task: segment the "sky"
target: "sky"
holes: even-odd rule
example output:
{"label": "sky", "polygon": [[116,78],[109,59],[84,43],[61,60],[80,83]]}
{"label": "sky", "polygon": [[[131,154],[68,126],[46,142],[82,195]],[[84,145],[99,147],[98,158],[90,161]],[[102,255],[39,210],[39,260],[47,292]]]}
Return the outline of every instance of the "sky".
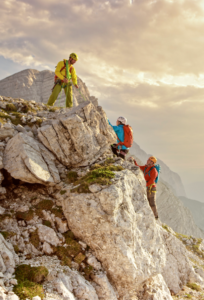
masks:
{"label": "sky", "polygon": [[[163,160],[171,169],[180,175],[191,198],[203,199],[204,179],[204,33],[204,0],[112,0],[108,1],[90,0],[48,0],[44,1],[36,0],[0,0],[0,80],[19,71],[29,68],[41,70],[48,69],[53,71],[58,61],[68,57],[71,52],[76,52],[80,58],[75,66],[78,75],[86,84],[91,94],[99,98],[99,103],[105,110],[111,122],[115,123],[117,117],[121,115],[127,118],[134,131],[134,138],[141,148]],[[190,191],[188,186],[194,186],[194,192]]]}

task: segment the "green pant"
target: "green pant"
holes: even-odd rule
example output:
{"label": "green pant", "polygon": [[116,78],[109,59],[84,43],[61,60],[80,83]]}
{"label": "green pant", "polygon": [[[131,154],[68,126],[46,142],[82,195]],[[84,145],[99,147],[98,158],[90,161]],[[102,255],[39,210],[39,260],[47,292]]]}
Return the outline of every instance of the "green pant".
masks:
{"label": "green pant", "polygon": [[72,87],[70,83],[66,84],[63,84],[66,86],[64,87],[61,86],[61,84],[56,84],[56,85],[53,90],[52,94],[51,94],[49,99],[47,103],[47,105],[52,106],[53,106],[58,96],[61,91],[62,87],[64,89],[65,95],[67,95],[66,100],[66,107],[71,107],[73,106],[72,95]]}

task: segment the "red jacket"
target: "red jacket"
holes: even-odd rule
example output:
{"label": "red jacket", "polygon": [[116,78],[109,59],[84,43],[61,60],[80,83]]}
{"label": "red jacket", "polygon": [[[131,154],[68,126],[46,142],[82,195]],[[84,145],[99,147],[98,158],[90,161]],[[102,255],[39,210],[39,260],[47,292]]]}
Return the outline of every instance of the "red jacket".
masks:
{"label": "red jacket", "polygon": [[[147,187],[151,185],[153,186],[151,187],[156,187],[155,179],[157,178],[158,174],[157,170],[155,169],[157,168],[153,168],[150,172],[150,177],[148,174],[149,171],[152,167],[153,166],[149,167],[147,165],[143,166],[139,166],[135,160],[134,161],[135,165],[140,167],[140,168],[144,173],[144,169],[145,171],[144,177],[146,181],[146,185]],[[146,167],[146,171],[145,169]]]}

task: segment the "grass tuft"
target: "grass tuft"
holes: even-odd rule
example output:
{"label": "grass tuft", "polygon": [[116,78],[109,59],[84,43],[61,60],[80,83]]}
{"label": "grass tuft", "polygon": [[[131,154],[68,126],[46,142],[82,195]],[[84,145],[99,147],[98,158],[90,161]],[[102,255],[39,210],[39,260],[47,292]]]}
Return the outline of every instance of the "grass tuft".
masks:
{"label": "grass tuft", "polygon": [[124,169],[120,166],[108,165],[110,166],[108,166],[97,168],[91,171],[81,178],[79,180],[75,181],[75,185],[80,185],[77,187],[72,189],[71,192],[74,193],[74,192],[81,193],[90,193],[89,186],[89,185],[93,184],[106,185],[110,185],[112,184],[111,179],[113,179],[115,176],[116,175],[112,172],[115,171],[120,171]]}
{"label": "grass tuft", "polygon": [[194,290],[199,291],[201,290],[201,288],[198,284],[194,283],[189,283],[191,282],[187,283],[187,287],[188,287]]}
{"label": "grass tuft", "polygon": [[24,264],[17,267],[15,272],[15,276],[18,282],[18,283],[13,289],[14,293],[16,293],[19,297],[19,298],[23,300],[29,298],[27,299],[32,299],[33,297],[38,296],[42,298],[44,298],[44,294],[43,287],[40,283],[42,283],[46,278],[48,274],[48,270],[44,267],[43,266],[37,267],[32,267],[29,265]]}
{"label": "grass tuft", "polygon": [[38,233],[38,232],[37,228],[36,230],[30,233],[30,241],[33,246],[34,246],[37,250],[40,244],[40,241]]}
{"label": "grass tuft", "polygon": [[29,220],[33,219],[34,215],[34,211],[30,209],[28,211],[22,212],[18,211],[20,212],[16,212],[16,219],[18,220],[31,221]]}
{"label": "grass tuft", "polygon": [[52,200],[47,200],[45,199],[41,201],[36,205],[34,206],[36,209],[47,210],[51,210],[54,204]]}

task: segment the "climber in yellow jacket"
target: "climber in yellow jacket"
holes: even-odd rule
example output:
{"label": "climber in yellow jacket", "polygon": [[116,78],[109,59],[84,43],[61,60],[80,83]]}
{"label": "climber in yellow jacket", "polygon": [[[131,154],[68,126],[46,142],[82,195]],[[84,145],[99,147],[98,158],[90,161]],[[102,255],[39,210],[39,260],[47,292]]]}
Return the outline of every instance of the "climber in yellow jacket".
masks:
{"label": "climber in yellow jacket", "polygon": [[52,93],[48,101],[47,105],[52,106],[53,106],[62,88],[63,88],[66,96],[66,107],[71,107],[73,106],[72,95],[72,83],[73,83],[76,88],[78,88],[77,81],[77,77],[75,69],[72,64],[75,64],[78,59],[78,57],[75,53],[71,53],[68,61],[64,59],[64,60],[59,62],[57,65],[55,72],[55,79],[54,86],[52,90]]}

